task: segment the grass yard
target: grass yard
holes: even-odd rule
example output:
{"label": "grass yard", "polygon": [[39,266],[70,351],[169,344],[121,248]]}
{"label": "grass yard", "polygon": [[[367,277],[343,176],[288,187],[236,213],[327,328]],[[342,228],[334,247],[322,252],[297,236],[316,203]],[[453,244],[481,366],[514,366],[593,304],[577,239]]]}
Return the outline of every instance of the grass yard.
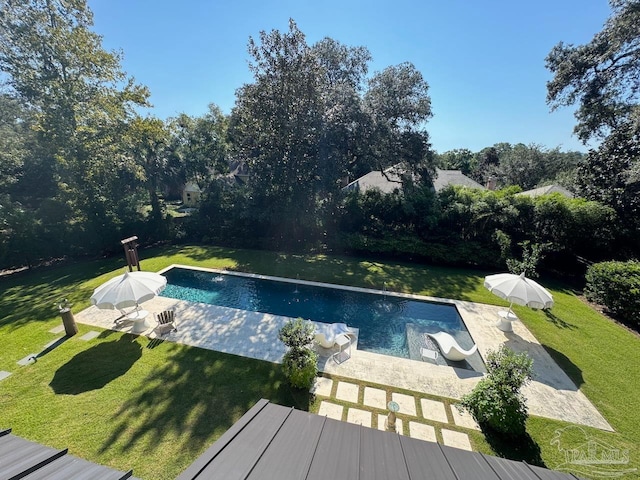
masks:
{"label": "grass yard", "polygon": [[[75,455],[123,470],[134,468],[134,475],[144,479],[174,478],[260,398],[303,409],[309,408],[308,397],[293,393],[286,384],[277,365],[163,342],[155,344],[142,337],[106,331],[89,343],[78,338],[90,328],[79,324],[80,332],[39,358],[35,364],[21,367],[15,363],[57,337],[47,331],[61,323],[54,304],[63,296],[72,300],[76,313],[87,306],[93,289],[108,279],[123,272],[123,259],[116,258],[16,274],[0,280],[0,301],[3,306],[0,331],[3,341],[0,368],[13,374],[0,383],[3,428],[12,427],[14,434],[58,448],[67,447]],[[515,312],[613,426],[615,434],[584,428],[593,439],[629,451],[630,463],[625,468],[640,468],[640,338],[587,307],[568,287],[542,279],[552,292],[557,305],[548,313],[515,307]],[[504,304],[481,285],[485,272],[343,257],[282,255],[277,253],[192,246],[141,251],[143,269],[156,271],[173,263],[220,268],[357,286],[381,288],[384,283],[391,290],[495,304]],[[552,468],[562,464],[563,454],[551,443],[556,430],[568,424],[532,417],[527,427],[532,441],[526,448],[538,451],[545,464]],[[514,455],[513,448],[474,436],[474,446],[483,452]],[[637,471],[623,478],[640,478]]]}

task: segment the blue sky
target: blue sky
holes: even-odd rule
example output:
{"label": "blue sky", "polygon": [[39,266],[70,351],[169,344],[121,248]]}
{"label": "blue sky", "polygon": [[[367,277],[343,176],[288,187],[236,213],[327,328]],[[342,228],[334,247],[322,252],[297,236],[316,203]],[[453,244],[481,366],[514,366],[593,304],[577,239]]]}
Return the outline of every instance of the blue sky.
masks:
{"label": "blue sky", "polygon": [[577,44],[587,43],[609,17],[610,9],[607,0],[541,0],[534,2],[478,0],[400,0],[383,2],[375,0],[220,1],[210,0],[88,0],[94,14],[95,30],[104,37],[103,44],[107,49],[120,49],[124,52],[123,68],[151,91],[152,115],[165,119],[182,112],[192,115],[205,114],[208,103],[216,103],[227,114],[234,105],[236,88],[253,80],[248,69],[247,43],[250,36],[257,38],[261,30],[287,30],[289,17],[294,19],[311,44],[327,36],[347,45],[368,47],[372,55],[370,73],[407,61],[415,64],[429,84],[434,116],[427,125],[433,146],[439,153],[456,148],[467,148],[476,151],[499,142],[540,144],[549,148],[560,147],[564,150],[586,150],[572,133],[575,122],[572,108],[551,112],[545,102],[546,82],[551,76],[544,66],[544,58],[558,41]]}

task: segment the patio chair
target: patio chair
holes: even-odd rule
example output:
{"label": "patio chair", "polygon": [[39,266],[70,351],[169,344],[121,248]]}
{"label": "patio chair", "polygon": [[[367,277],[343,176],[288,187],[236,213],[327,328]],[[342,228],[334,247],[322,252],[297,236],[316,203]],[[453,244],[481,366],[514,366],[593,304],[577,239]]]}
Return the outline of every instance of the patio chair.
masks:
{"label": "patio chair", "polygon": [[177,331],[177,328],[175,324],[175,314],[173,310],[167,310],[162,312],[155,314],[156,320],[158,324],[156,330],[162,335],[166,334],[173,331]]}
{"label": "patio chair", "polygon": [[477,350],[477,345],[475,344],[468,350],[463,349],[457,342],[454,337],[447,333],[442,331],[434,334],[428,333],[426,335],[432,338],[437,344],[443,356],[447,359],[453,361],[461,361],[474,354]]}
{"label": "patio chair", "polygon": [[336,343],[337,338],[342,334],[354,336],[354,334],[348,326],[344,323],[335,323],[331,324],[321,323],[316,323],[315,342],[323,348],[331,349]]}

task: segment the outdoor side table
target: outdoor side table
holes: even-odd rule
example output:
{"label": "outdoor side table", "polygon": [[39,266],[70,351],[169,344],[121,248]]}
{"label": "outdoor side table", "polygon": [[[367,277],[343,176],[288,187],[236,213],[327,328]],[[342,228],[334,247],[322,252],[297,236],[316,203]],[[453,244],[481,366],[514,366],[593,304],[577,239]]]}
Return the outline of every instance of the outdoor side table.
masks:
{"label": "outdoor side table", "polygon": [[519,319],[514,313],[509,311],[502,310],[497,313],[500,318],[497,324],[496,322],[496,327],[502,331],[509,332],[513,331],[512,322]]}
{"label": "outdoor side table", "polygon": [[[341,363],[345,361],[350,358],[351,354],[351,341],[349,337],[345,334],[341,334],[336,337],[335,341],[335,345],[338,347],[338,351],[333,354],[333,358],[336,363]],[[346,349],[347,349],[348,347],[348,353]]]}
{"label": "outdoor side table", "polygon": [[423,361],[430,360],[436,363],[437,361],[438,356],[438,352],[434,350],[425,347],[421,347],[421,357]]}
{"label": "outdoor side table", "polygon": [[128,320],[133,320],[133,326],[131,332],[138,334],[144,332],[148,328],[148,324],[146,322],[146,317],[148,316],[149,312],[145,310],[137,310],[126,315]]}

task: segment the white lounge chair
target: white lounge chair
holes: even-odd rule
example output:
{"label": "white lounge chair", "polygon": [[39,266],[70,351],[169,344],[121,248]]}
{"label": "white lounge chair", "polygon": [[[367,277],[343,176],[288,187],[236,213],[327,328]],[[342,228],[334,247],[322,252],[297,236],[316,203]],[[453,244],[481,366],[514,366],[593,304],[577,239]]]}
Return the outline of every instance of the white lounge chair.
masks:
{"label": "white lounge chair", "polygon": [[445,332],[439,332],[434,334],[429,333],[425,334],[432,338],[438,345],[443,356],[447,359],[453,361],[462,361],[477,351],[477,346],[475,343],[469,350],[465,350],[460,347],[454,337]]}
{"label": "white lounge chair", "polygon": [[354,335],[353,331],[344,323],[335,323],[331,324],[321,323],[316,323],[315,339],[316,343],[325,348],[333,348],[338,337],[343,334],[350,336]]}

